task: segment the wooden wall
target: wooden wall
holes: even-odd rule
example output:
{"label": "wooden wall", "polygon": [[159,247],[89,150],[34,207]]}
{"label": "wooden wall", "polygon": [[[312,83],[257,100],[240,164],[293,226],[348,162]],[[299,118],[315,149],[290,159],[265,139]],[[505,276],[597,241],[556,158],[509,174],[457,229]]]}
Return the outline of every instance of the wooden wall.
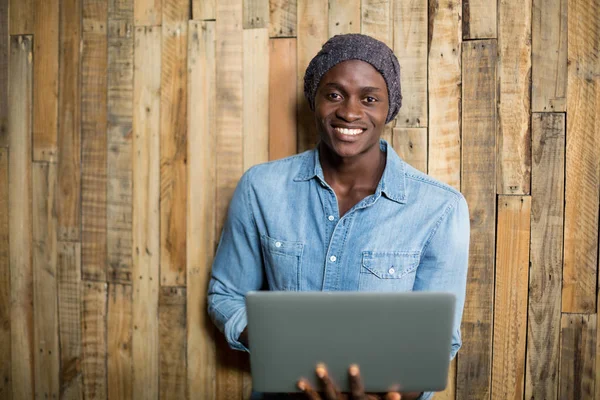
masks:
{"label": "wooden wall", "polygon": [[437,399],[600,399],[600,344],[597,313],[600,162],[600,0],[0,0],[0,399],[247,399],[250,386],[246,355],[229,351],[205,314],[205,295],[211,262],[230,197],[243,171],[253,164],[290,155],[313,146],[315,139],[312,120],[302,95],[302,77],[307,64],[327,38],[340,32],[364,32],[388,43],[400,58],[405,105],[384,135],[407,162],[464,192],[471,212],[471,248],[468,291],[462,327],[463,346],[452,366],[448,389]]}

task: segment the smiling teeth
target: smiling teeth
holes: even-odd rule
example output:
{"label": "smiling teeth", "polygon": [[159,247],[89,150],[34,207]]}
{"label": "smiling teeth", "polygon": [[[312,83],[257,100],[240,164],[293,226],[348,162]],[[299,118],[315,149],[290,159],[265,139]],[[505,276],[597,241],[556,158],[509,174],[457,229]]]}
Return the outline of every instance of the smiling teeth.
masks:
{"label": "smiling teeth", "polygon": [[346,135],[357,135],[363,132],[363,129],[352,129],[342,128],[336,127],[335,130],[340,133]]}

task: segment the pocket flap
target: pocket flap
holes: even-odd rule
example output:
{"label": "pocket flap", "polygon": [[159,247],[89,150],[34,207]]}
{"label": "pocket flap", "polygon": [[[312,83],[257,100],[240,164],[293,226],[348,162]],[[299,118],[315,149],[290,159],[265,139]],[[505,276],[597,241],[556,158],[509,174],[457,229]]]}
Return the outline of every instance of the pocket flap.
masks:
{"label": "pocket flap", "polygon": [[271,253],[278,253],[283,255],[296,256],[301,256],[303,249],[303,242],[286,241],[272,238],[266,235],[262,235],[261,240],[263,247],[265,250]]}
{"label": "pocket flap", "polygon": [[364,251],[362,259],[363,270],[362,268],[361,273],[371,273],[382,279],[397,279],[401,278],[407,274],[413,272],[418,266],[420,258],[420,252],[416,251],[384,252],[380,252]]}

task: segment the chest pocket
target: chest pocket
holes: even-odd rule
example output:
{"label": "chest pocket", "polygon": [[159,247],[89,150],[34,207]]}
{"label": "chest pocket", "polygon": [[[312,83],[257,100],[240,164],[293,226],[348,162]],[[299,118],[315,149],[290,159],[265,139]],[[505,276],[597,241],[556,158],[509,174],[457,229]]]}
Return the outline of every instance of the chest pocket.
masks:
{"label": "chest pocket", "polygon": [[359,280],[359,290],[364,291],[411,291],[413,287],[416,271],[418,267],[420,259],[420,251],[378,252],[364,251],[362,255],[362,262]]}
{"label": "chest pocket", "polygon": [[272,238],[262,234],[261,241],[265,270],[270,290],[279,290],[296,291],[300,290],[301,260],[304,246],[303,242],[286,241]]}

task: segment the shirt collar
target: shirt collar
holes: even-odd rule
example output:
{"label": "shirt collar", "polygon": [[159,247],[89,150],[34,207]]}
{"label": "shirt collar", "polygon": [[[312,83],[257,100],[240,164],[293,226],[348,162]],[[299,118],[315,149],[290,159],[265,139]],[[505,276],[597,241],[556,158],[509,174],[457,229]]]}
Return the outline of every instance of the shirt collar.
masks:
{"label": "shirt collar", "polygon": [[[382,193],[391,200],[400,203],[405,203],[407,194],[406,191],[405,163],[400,158],[389,144],[384,139],[380,139],[380,147],[382,151],[386,153],[386,165],[381,179],[376,190],[375,197],[377,198]],[[304,153],[303,161],[294,181],[307,181],[311,179],[316,178],[323,183],[325,183],[323,172],[319,158],[318,146],[314,149]]]}

